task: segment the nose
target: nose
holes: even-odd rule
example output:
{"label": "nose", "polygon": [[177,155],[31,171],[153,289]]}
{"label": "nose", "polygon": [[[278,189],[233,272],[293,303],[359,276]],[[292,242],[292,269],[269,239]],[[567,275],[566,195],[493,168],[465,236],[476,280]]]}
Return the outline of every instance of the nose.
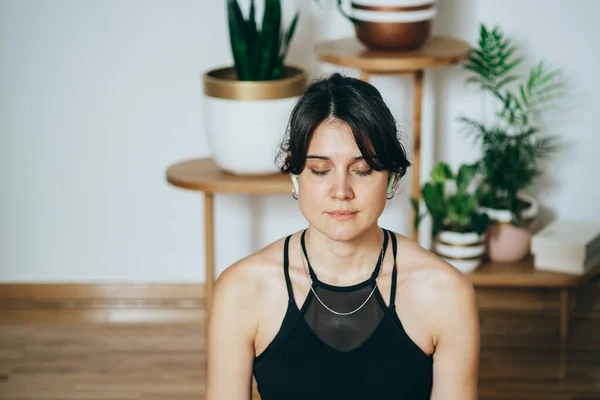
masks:
{"label": "nose", "polygon": [[343,173],[337,174],[332,174],[332,180],[330,190],[330,194],[332,198],[340,200],[348,200],[354,197],[354,195],[351,184],[350,179],[347,174]]}

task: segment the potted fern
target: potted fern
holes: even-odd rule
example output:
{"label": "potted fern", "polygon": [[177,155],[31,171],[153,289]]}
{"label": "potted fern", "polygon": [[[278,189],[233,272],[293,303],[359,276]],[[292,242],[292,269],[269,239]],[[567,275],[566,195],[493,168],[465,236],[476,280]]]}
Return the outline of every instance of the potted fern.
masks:
{"label": "potted fern", "polygon": [[302,68],[286,65],[285,60],[297,23],[299,15],[297,10],[289,25],[285,26],[282,21],[282,6],[280,0],[263,0],[263,17],[258,19],[255,1],[251,0],[245,16],[237,0],[227,0],[227,10],[229,29],[229,40],[234,61],[233,65],[207,71],[203,76],[204,91],[203,106],[204,125],[214,161],[222,170],[241,175],[256,175],[271,174],[279,172],[274,161],[281,138],[285,130],[288,116],[297,98],[305,88],[307,81],[307,74]]}
{"label": "potted fern", "polygon": [[455,175],[447,163],[441,162],[431,172],[430,179],[422,188],[422,198],[427,211],[421,214],[419,201],[414,198],[410,199],[415,212],[414,225],[416,231],[427,212],[431,218],[432,226],[433,252],[464,273],[473,272],[481,263],[485,253],[484,241],[489,222],[489,218],[486,213],[480,211],[476,191],[477,183],[475,179],[477,175],[478,165],[461,165]]}
{"label": "potted fern", "polygon": [[496,27],[490,30],[482,23],[477,47],[473,48],[464,67],[471,73],[466,82],[477,85],[496,102],[494,123],[486,124],[464,116],[460,118],[466,133],[473,136],[481,145],[482,155],[478,164],[484,180],[477,193],[483,208],[494,222],[488,233],[488,253],[491,261],[508,263],[519,261],[529,254],[531,237],[536,229],[536,220],[540,203],[525,191],[540,173],[540,161],[557,150],[557,137],[543,134],[539,124],[540,118],[551,102],[563,93],[559,70],[549,70],[543,60],[530,69],[528,75],[522,76],[516,72],[523,59],[515,56],[516,46]]}

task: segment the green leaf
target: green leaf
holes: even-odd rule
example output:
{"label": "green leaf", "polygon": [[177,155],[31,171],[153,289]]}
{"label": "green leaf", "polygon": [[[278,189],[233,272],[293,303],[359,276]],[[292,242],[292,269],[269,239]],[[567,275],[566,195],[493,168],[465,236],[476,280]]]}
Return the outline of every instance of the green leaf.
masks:
{"label": "green leaf", "polygon": [[249,63],[250,75],[255,77],[256,71],[256,67],[257,63],[256,56],[256,49],[258,36],[258,32],[256,22],[256,14],[255,1],[251,0],[250,7],[249,16],[248,20],[245,25],[246,33],[245,33],[248,45],[248,51]]}
{"label": "green leaf", "polygon": [[279,43],[281,32],[281,7],[280,0],[265,0],[264,5],[264,10],[261,28],[256,49],[258,63],[257,74],[255,80],[263,81],[268,80],[272,71],[274,56],[273,54],[279,55]]}
{"label": "green leaf", "polygon": [[457,179],[457,193],[464,193],[471,182],[476,175],[478,171],[478,164],[472,164],[470,165],[461,165],[458,172]]}
{"label": "green leaf", "polygon": [[466,117],[459,117],[459,122],[463,123],[465,126],[462,130],[467,134],[473,136],[476,140],[480,140],[486,135],[487,131],[485,126],[474,120]]}
{"label": "green leaf", "polygon": [[528,96],[525,88],[523,85],[520,85],[519,88],[519,93],[520,91],[522,101],[524,106],[527,107],[529,102],[528,100]]}
{"label": "green leaf", "polygon": [[539,89],[536,88],[534,93],[537,98],[547,95],[549,95],[553,97],[563,94],[563,88],[564,90],[566,86],[565,84],[561,82],[557,82],[557,83],[550,84]]}
{"label": "green leaf", "polygon": [[444,184],[448,179],[453,179],[453,174],[448,164],[444,162],[439,162],[435,168],[432,171],[430,176],[431,176],[433,182],[438,183]]}
{"label": "green leaf", "polygon": [[419,202],[416,198],[412,197],[410,199],[413,211],[414,211],[413,227],[415,231],[417,231],[420,224],[424,215],[420,214],[420,211]]}
{"label": "green leaf", "polygon": [[423,199],[427,208],[427,209],[433,220],[441,219],[443,220],[445,218],[447,210],[446,200],[444,194],[444,189],[443,185],[438,183],[436,184],[428,182],[423,187],[422,193],[423,195]]}
{"label": "green leaf", "polygon": [[508,64],[503,65],[501,70],[500,71],[497,75],[500,76],[505,74],[506,73],[511,71],[523,61],[523,58],[517,58],[512,62]]}
{"label": "green leaf", "polygon": [[338,0],[337,4],[339,12],[346,18],[355,25],[358,26],[360,25],[360,21],[352,17],[345,12],[343,8],[343,0]]}
{"label": "green leaf", "polygon": [[236,0],[228,0],[228,16],[230,39],[231,48],[234,60],[234,66],[239,80],[248,80],[250,77],[250,71],[248,45],[246,41],[245,29],[246,23],[243,17],[240,7]]}
{"label": "green leaf", "polygon": [[473,211],[470,217],[472,229],[480,235],[486,232],[488,228],[491,221],[489,217],[486,213],[480,213]]}
{"label": "green leaf", "polygon": [[413,197],[411,197],[410,200],[412,208],[415,212],[419,212],[419,200],[417,198]]}
{"label": "green leaf", "polygon": [[496,89],[500,89],[504,87],[506,85],[519,79],[519,76],[513,75],[509,76],[508,76],[502,79],[498,82],[496,84]]}
{"label": "green leaf", "polygon": [[550,71],[546,74],[539,78],[539,85],[543,85],[552,80],[559,77],[561,75],[561,71],[559,70],[553,70],[555,71]]}
{"label": "green leaf", "polygon": [[275,65],[273,74],[274,78],[279,78],[280,74],[283,69],[283,64],[289,48],[289,45],[294,34],[299,17],[299,12],[296,13],[289,27],[284,36],[283,44],[283,48],[278,56],[277,64]]}

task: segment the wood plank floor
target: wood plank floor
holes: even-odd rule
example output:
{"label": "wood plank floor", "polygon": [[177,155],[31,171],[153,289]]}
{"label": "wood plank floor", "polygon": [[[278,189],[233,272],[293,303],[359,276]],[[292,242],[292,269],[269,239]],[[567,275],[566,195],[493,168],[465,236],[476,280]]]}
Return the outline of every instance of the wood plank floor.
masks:
{"label": "wood plank floor", "polygon": [[[101,400],[139,400],[202,399],[204,392],[204,327],[202,321],[183,323],[104,323],[84,322],[74,323],[58,319],[62,322],[35,322],[4,321],[0,322],[0,400],[65,400],[70,399]],[[540,312],[520,312],[482,311],[482,348],[480,368],[480,399],[486,400],[523,399],[566,400],[585,400],[600,399],[600,307],[599,290],[594,290],[592,298],[580,300],[572,313],[571,334],[568,342],[561,344],[558,333],[558,316],[556,310]]]}

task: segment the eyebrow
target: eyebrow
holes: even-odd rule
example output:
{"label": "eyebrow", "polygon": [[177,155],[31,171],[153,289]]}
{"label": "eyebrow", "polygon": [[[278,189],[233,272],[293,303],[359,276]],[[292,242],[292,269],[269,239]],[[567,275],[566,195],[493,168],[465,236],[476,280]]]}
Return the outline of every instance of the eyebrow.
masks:
{"label": "eyebrow", "polygon": [[[327,156],[315,155],[307,155],[306,159],[317,159],[331,161],[331,158]],[[363,160],[364,158],[365,157],[361,155],[361,156],[354,157],[353,160]]]}

